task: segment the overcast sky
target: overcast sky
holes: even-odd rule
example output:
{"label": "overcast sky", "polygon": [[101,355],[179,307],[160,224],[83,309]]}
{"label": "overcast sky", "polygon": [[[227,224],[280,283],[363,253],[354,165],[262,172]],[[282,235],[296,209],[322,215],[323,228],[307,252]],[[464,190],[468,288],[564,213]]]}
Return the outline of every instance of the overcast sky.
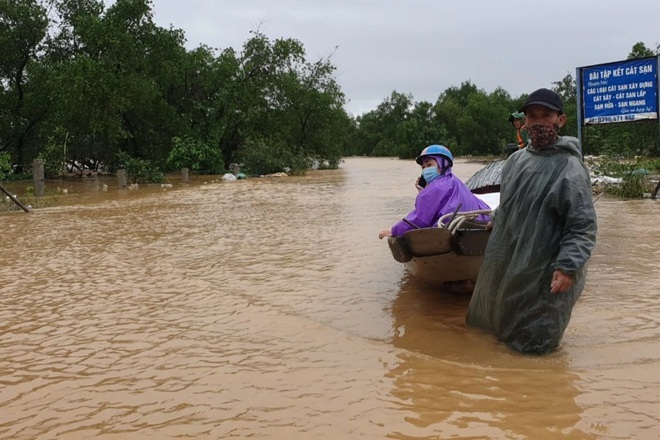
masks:
{"label": "overcast sky", "polygon": [[346,111],[356,114],[372,110],[395,90],[413,95],[414,100],[434,102],[447,87],[456,86],[467,80],[489,93],[499,86],[515,97],[541,87],[549,87],[570,73],[575,77],[575,68],[625,59],[635,43],[641,41],[653,50],[660,41],[660,0],[555,0],[551,1],[463,0],[153,0],[154,19],[159,26],[183,29],[187,38],[187,47],[191,49],[203,44],[220,49],[231,47],[239,50],[250,37],[249,31],[259,28],[268,38],[296,38],[304,44],[308,62],[332,55],[331,61],[337,68],[336,77],[347,98]]}

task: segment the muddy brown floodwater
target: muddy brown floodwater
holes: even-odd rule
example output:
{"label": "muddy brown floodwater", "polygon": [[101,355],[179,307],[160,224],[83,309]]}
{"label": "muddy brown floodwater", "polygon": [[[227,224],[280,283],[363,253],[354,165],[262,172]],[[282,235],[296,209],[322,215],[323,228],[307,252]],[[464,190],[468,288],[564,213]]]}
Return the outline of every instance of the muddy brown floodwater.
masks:
{"label": "muddy brown floodwater", "polygon": [[[337,171],[313,171],[302,177],[250,179],[233,182],[211,181],[180,185],[101,192],[88,183],[73,184],[54,207],[0,215],[0,439],[173,439],[177,438],[352,439],[654,439],[660,437],[660,203],[652,200],[629,201],[601,198],[596,203],[599,220],[598,244],[589,266],[588,282],[558,352],[538,358],[518,355],[488,335],[463,325],[469,298],[435,291],[409,277],[376,234],[412,209],[419,170],[414,162],[379,158],[348,158]],[[483,165],[459,159],[454,171],[465,180]]]}

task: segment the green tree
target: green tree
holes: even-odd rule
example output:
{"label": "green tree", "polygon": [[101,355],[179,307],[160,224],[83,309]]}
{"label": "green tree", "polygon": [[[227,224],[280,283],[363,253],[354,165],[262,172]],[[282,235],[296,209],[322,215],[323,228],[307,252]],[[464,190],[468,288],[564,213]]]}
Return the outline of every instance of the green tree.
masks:
{"label": "green tree", "polygon": [[562,134],[570,136],[577,136],[577,87],[576,82],[571,74],[569,72],[562,80],[551,83],[553,84],[552,89],[561,97],[564,104],[564,112],[567,118],[567,122],[562,129]]}
{"label": "green tree", "polygon": [[638,42],[633,45],[630,53],[628,55],[627,59],[636,59],[650,57],[660,54],[660,44],[657,44],[655,51],[649,48],[642,42]]}
{"label": "green tree", "polygon": [[8,153],[4,151],[0,151],[0,181],[5,179],[12,169],[11,157]]}
{"label": "green tree", "polygon": [[516,108],[508,92],[499,87],[489,95],[468,81],[463,83],[460,88],[454,87],[449,88],[442,93],[435,105],[435,109],[438,120],[444,124],[453,143],[450,148],[458,154],[475,154],[479,155],[492,154],[498,154],[502,148],[512,137],[508,116],[511,112],[511,108]]}
{"label": "green tree", "polygon": [[183,138],[175,137],[173,140],[173,147],[170,151],[167,161],[168,166],[172,169],[188,168],[194,171],[204,171],[213,174],[221,173],[225,168],[219,150],[211,146],[200,141],[199,139],[188,137]]}
{"label": "green tree", "polygon": [[52,60],[54,65],[53,95],[58,107],[50,122],[51,127],[62,127],[68,132],[70,145],[68,152],[70,161],[91,166],[101,163],[110,164],[116,161],[117,152],[124,151],[133,156],[163,164],[169,152],[171,139],[183,129],[174,104],[168,100],[168,92],[176,88],[179,75],[177,62],[185,56],[183,32],[176,30],[166,30],[154,25],[150,0],[118,0],[103,15],[101,3],[91,0],[67,0],[59,3],[60,31],[53,40]]}
{"label": "green tree", "polygon": [[34,136],[38,124],[45,112],[38,96],[31,92],[28,83],[32,77],[39,74],[38,64],[40,46],[44,41],[49,23],[45,8],[36,0],[0,0],[0,118],[3,122],[0,129],[0,149],[9,149],[20,172],[30,158],[27,150],[30,138]]}
{"label": "green tree", "polygon": [[396,135],[397,143],[400,147],[397,154],[401,158],[415,158],[426,146],[434,144],[443,144],[448,146],[452,145],[449,139],[448,133],[444,126],[437,123],[432,104],[425,101],[421,101],[416,103],[405,119],[398,125]]}
{"label": "green tree", "polygon": [[305,168],[314,161],[335,167],[342,153],[349,121],[343,109],[344,96],[333,77],[335,68],[327,57],[311,64],[306,59],[302,43],[293,39],[279,39],[272,41],[259,32],[255,32],[250,40],[246,42],[240,55],[234,58],[232,52],[225,52],[222,65],[232,79],[219,88],[214,107],[216,124],[221,127],[219,141],[225,163],[249,161],[254,155],[248,150],[271,144],[279,150],[287,149],[296,157],[301,156],[302,161],[291,161],[287,168],[298,171],[299,166]]}
{"label": "green tree", "polygon": [[375,110],[364,115],[357,120],[360,125],[360,129],[368,130],[363,137],[363,141],[370,143],[366,148],[370,148],[368,154],[376,156],[396,156],[405,149],[397,139],[398,126],[407,120],[413,107],[414,103],[412,95],[393,91],[390,96],[377,106]]}
{"label": "green tree", "polygon": [[440,94],[434,106],[434,110],[438,123],[445,126],[451,139],[453,146],[465,145],[466,140],[462,136],[462,129],[469,125],[464,121],[467,117],[465,115],[465,111],[470,101],[471,96],[479,93],[477,86],[468,81],[462,83],[460,87],[450,87]]}
{"label": "green tree", "polygon": [[279,132],[282,139],[299,154],[330,167],[336,167],[342,154],[348,122],[347,116],[343,108],[344,96],[333,76],[335,69],[329,57],[312,63],[304,62],[293,64],[275,78],[275,86],[270,93],[271,110],[269,116],[270,133]]}

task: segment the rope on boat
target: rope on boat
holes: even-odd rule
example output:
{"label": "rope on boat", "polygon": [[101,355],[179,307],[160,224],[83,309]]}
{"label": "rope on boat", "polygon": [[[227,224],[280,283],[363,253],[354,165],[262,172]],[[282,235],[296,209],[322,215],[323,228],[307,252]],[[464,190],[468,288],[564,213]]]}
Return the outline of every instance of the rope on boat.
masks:
{"label": "rope on boat", "polygon": [[[458,230],[463,223],[468,220],[473,220],[481,215],[491,215],[493,211],[491,210],[474,210],[476,211],[461,212],[454,215],[454,213],[449,213],[444,215],[439,219],[438,223],[439,227],[447,229],[451,232],[452,235],[455,235]],[[454,217],[446,226],[443,221],[443,219],[453,217]]]}

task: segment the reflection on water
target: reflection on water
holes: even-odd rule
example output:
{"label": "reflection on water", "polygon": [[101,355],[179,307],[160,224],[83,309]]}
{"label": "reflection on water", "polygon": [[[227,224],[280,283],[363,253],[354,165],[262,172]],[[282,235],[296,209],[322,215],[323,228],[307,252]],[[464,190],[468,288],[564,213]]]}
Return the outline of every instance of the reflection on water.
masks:
{"label": "reflection on water", "polygon": [[[599,241],[590,265],[587,286],[575,309],[560,351],[545,357],[524,357],[513,352],[488,335],[463,324],[468,298],[437,292],[408,276],[376,234],[412,209],[418,168],[412,161],[354,157],[337,170],[312,172],[302,177],[203,183],[201,178],[187,186],[141,188],[136,191],[96,191],[93,183],[72,184],[55,206],[28,214],[17,212],[0,215],[0,439],[276,438],[508,438],[655,438],[659,432],[660,307],[655,294],[659,289],[658,203],[650,200],[625,202],[605,198],[598,200]],[[459,159],[454,171],[465,180],[483,165]]]}
{"label": "reflection on water", "polygon": [[441,438],[468,436],[472,438],[505,438],[582,439],[594,438],[578,427],[583,412],[574,399],[580,393],[576,387],[579,376],[570,370],[567,356],[560,352],[543,358],[523,356],[513,352],[492,338],[466,328],[463,319],[470,297],[446,294],[440,295],[410,279],[402,287],[393,304],[394,324],[397,330],[393,340],[394,347],[403,349],[398,355],[400,363],[387,375],[395,379],[395,386],[392,392],[409,410],[405,420],[418,429],[418,433],[396,434],[393,438],[409,438],[412,434],[423,436],[431,430]]}

